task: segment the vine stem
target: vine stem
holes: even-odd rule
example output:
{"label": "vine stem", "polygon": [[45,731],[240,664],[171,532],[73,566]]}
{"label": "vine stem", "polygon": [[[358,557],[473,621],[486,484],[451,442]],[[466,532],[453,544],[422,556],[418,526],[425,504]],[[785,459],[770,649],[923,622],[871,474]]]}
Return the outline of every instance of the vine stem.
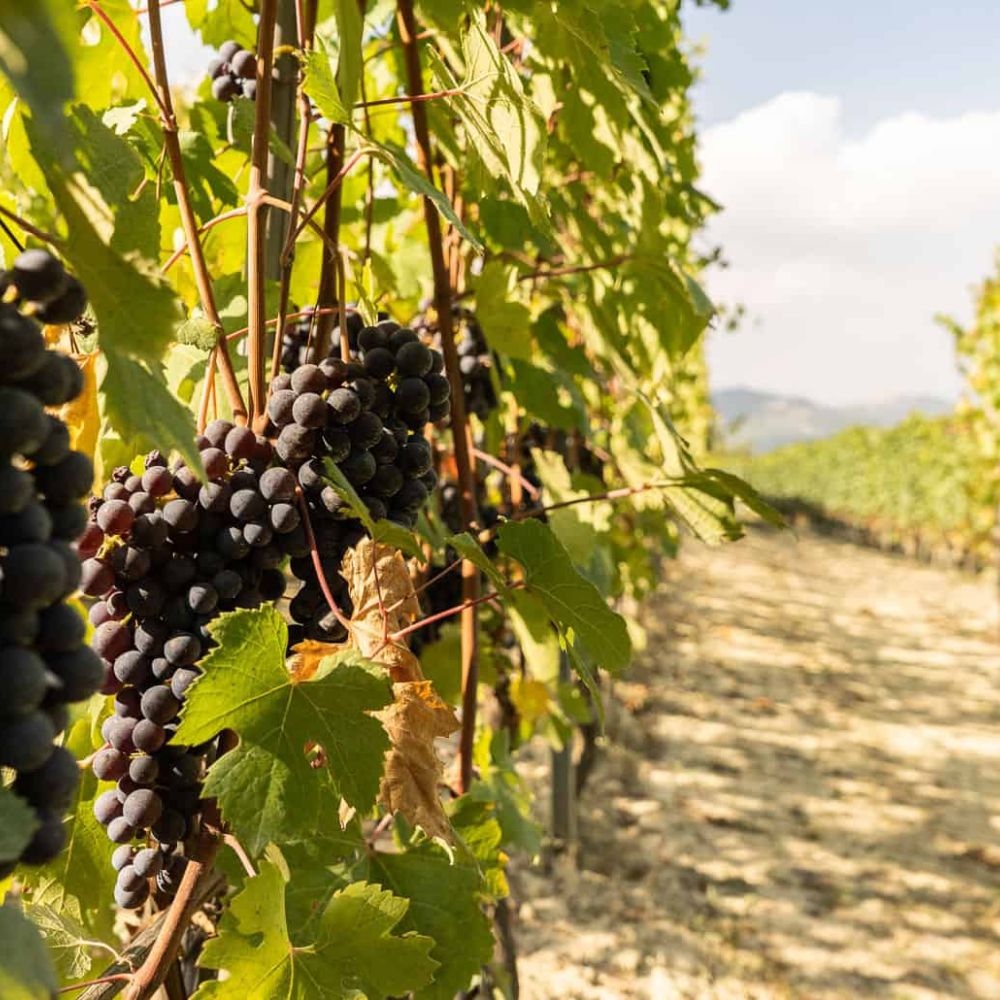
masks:
{"label": "vine stem", "polygon": [[144,962],[135,973],[125,995],[127,1000],[149,1000],[162,984],[181,945],[183,936],[195,911],[200,904],[199,885],[210,872],[221,842],[221,835],[213,830],[222,829],[217,808],[213,802],[205,808],[212,813],[211,819],[204,822],[192,856],[188,861],[178,890],[170,905],[160,931]]}
{"label": "vine stem", "polygon": [[[245,215],[247,211],[246,205],[241,207],[225,211],[198,227],[199,235],[203,234],[222,222]],[[161,273],[165,274],[188,250],[188,245],[186,238],[161,267]]]}
{"label": "vine stem", "polygon": [[323,568],[311,522],[307,504],[301,489],[297,488],[297,498],[312,562],[317,575],[321,590],[332,612],[340,623],[346,628],[350,628],[350,620],[342,613],[333,596]]}
{"label": "vine stem", "polygon": [[518,282],[538,279],[560,277],[616,267],[632,259],[634,254],[623,254],[612,258],[592,264],[540,269],[519,275],[517,279]]}
{"label": "vine stem", "polygon": [[[302,74],[300,70],[297,98],[299,113],[299,127],[290,206],[290,217],[284,245],[280,255],[281,276],[280,280],[279,303],[269,376],[271,381],[279,374],[282,349],[281,333],[288,318],[287,313],[296,236],[294,223],[299,212],[306,181],[305,171],[307,158],[311,108],[309,99],[302,86]],[[311,48],[317,9],[317,0],[310,0],[304,5],[301,0],[296,0],[296,14],[299,48],[304,51]]]}
{"label": "vine stem", "polygon": [[[425,197],[423,207],[433,275],[434,301],[447,375],[451,388],[452,434],[464,526],[477,522],[476,481],[471,439],[452,323],[452,291],[437,208],[430,198]],[[462,589],[464,604],[461,620],[462,712],[459,752],[459,788],[464,793],[470,787],[473,773],[472,760],[476,720],[478,685],[478,643],[476,606],[479,593],[479,571],[470,561],[462,563]],[[424,93],[417,27],[412,0],[397,0],[397,20],[407,74],[409,93],[416,98]],[[410,104],[419,164],[431,185],[435,186],[434,163],[425,102],[418,101]]]}
{"label": "vine stem", "polygon": [[[343,164],[330,180],[326,188],[308,211],[299,222],[294,232],[293,239],[297,238],[301,231],[310,221],[316,213],[327,201],[333,193],[339,189],[344,178],[362,158],[371,151],[360,148]],[[334,126],[335,130],[343,126]]]}
{"label": "vine stem", "polygon": [[[237,421],[246,420],[247,412],[229,354],[222,323],[218,312],[190,198],[170,92],[159,7],[159,0],[151,0],[148,6],[150,38],[165,147],[173,176],[175,194],[201,304],[205,315],[217,330],[217,342],[211,353],[205,377],[214,377],[214,367],[218,366],[233,414]],[[89,0],[91,7],[95,6],[95,0]]]}
{"label": "vine stem", "polygon": [[532,484],[514,467],[504,462],[501,459],[473,447],[472,453],[478,459],[502,472],[510,478],[517,481],[523,490],[530,495],[533,500],[537,500],[541,492]]}
{"label": "vine stem", "polygon": [[132,975],[128,973],[117,973],[100,977],[90,980],[59,988],[57,992],[61,994],[73,992],[91,987],[119,981],[131,981]]}
{"label": "vine stem", "polygon": [[34,226],[10,210],[0,205],[0,213],[18,225],[21,229],[40,240],[58,248],[63,245],[63,241],[58,237],[48,233]]}
{"label": "vine stem", "polygon": [[[165,120],[173,118],[172,109],[169,99],[165,100],[137,54],[120,32],[112,19],[103,9],[98,0],[86,0],[87,5],[92,11],[105,25],[119,44],[143,79],[159,107],[161,117]],[[152,2],[148,9],[151,16],[154,10],[158,19],[160,2]]]}
{"label": "vine stem", "polygon": [[19,253],[24,252],[24,245],[17,237],[2,218],[0,218],[0,227],[18,252]]}
{"label": "vine stem", "polygon": [[277,15],[277,0],[261,0],[258,28],[255,115],[251,152],[251,164],[247,202],[248,338],[248,375],[250,424],[261,431],[266,409],[264,379],[264,360],[266,324],[264,283],[266,271],[265,229],[267,216],[267,171],[271,109],[271,94],[274,34]]}
{"label": "vine stem", "polygon": [[461,87],[434,92],[409,95],[400,95],[368,101],[357,102],[353,105],[354,109],[364,109],[382,106],[404,104],[413,104],[465,94],[465,89]]}
{"label": "vine stem", "polygon": [[[339,304],[336,269],[340,261],[340,250],[339,237],[341,214],[341,182],[346,173],[344,161],[346,130],[343,124],[335,124],[330,127],[326,143],[325,165],[328,182],[326,190],[312,209],[313,214],[325,201],[323,231],[326,242],[321,261],[321,270],[316,303],[317,308],[327,309]],[[315,327],[316,339],[312,344],[312,325],[310,331],[310,344],[316,357],[323,357],[329,354],[331,345],[332,323],[330,314],[321,314]],[[305,218],[311,223],[310,213]]]}
{"label": "vine stem", "polygon": [[[500,592],[494,591],[484,595],[480,595],[473,599],[467,600],[453,607],[426,617],[389,636],[389,641],[396,642],[426,626],[456,615],[465,613],[480,604],[495,600],[501,596]],[[514,590],[524,588],[525,581],[518,581],[511,584],[507,590]]]}

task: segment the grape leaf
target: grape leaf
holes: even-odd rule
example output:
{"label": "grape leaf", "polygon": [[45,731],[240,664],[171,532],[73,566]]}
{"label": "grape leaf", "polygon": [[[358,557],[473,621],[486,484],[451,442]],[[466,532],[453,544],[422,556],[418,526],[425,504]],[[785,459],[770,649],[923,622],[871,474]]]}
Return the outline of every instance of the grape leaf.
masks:
{"label": "grape leaf", "polygon": [[532,357],[533,343],[531,332],[531,313],[523,303],[511,300],[514,283],[514,269],[497,261],[491,261],[485,265],[475,282],[477,316],[489,343],[495,349],[506,356],[527,359]]}
{"label": "grape leaf", "polygon": [[39,932],[13,905],[0,905],[0,939],[3,943],[0,949],[0,996],[7,1000],[48,1000],[55,995],[58,985],[56,974]]}
{"label": "grape leaf", "polygon": [[106,349],[107,370],[99,388],[104,404],[104,415],[124,439],[136,441],[143,446],[155,446],[166,452],[175,449],[181,453],[191,468],[201,469],[200,453],[194,443],[195,427],[191,412],[170,393],[163,380],[162,367],[159,363],[149,364],[120,355],[114,350]]}
{"label": "grape leaf", "polygon": [[397,895],[409,899],[409,908],[400,923],[400,929],[414,931],[433,940],[430,957],[440,963],[432,982],[415,993],[418,1000],[450,1000],[459,991],[467,987],[473,977],[491,958],[493,947],[491,924],[482,907],[484,883],[477,861],[465,851],[453,855],[436,843],[425,841],[397,854],[373,853],[366,857],[356,874],[369,881],[383,885]]}
{"label": "grape leaf", "polygon": [[328,50],[324,40],[320,37],[316,48],[304,53],[302,60],[305,75],[302,87],[315,104],[321,115],[333,123],[348,124],[351,120],[349,111],[345,107],[331,65],[333,55]]}
{"label": "grape leaf", "polygon": [[377,886],[358,881],[333,895],[317,920],[310,922],[308,940],[290,940],[284,899],[288,878],[277,864],[267,859],[261,863],[258,876],[248,880],[220,922],[218,936],[207,943],[198,964],[204,968],[227,970],[227,979],[201,985],[194,1000],[272,1000],[279,996],[287,1000],[379,1000],[383,997],[406,994],[429,983],[436,964],[429,956],[434,941],[414,933],[392,934],[408,912],[408,902]]}
{"label": "grape leaf", "polygon": [[39,825],[33,810],[22,798],[8,789],[0,787],[0,862],[17,859]]}
{"label": "grape leaf", "polygon": [[435,739],[448,737],[460,727],[451,708],[437,694],[429,680],[393,684],[394,703],[378,714],[393,744],[386,759],[384,775],[380,791],[380,799],[391,811],[402,813],[411,824],[420,825],[429,836],[451,842],[452,833],[442,807],[438,786],[442,779],[442,765],[435,748]]}
{"label": "grape leaf", "polygon": [[407,554],[416,558],[421,558],[423,553],[421,545],[415,534],[401,525],[383,518],[377,521],[372,518],[365,504],[336,464],[328,459],[323,461],[325,477],[348,506],[354,516],[359,520],[375,540],[399,549]]}
{"label": "grape leaf", "polygon": [[465,73],[461,85],[456,81],[445,62],[432,46],[427,50],[439,89],[460,91],[445,100],[462,122],[468,135],[468,144],[481,159],[489,175],[505,178],[516,199],[526,207],[533,223],[544,231],[549,227],[548,208],[539,192],[541,169],[546,140],[545,122],[541,112],[525,93],[522,79],[486,29],[483,15],[471,17],[462,39]]}
{"label": "grape leaf", "polygon": [[[41,933],[47,948],[63,978],[70,981],[82,979],[95,964],[91,953],[95,943],[91,939],[71,906],[59,911],[49,905],[32,903],[26,910],[28,917]],[[111,955],[115,954],[114,950],[109,948]]]}
{"label": "grape leaf", "polygon": [[[75,37],[75,13],[70,6],[55,0],[5,0],[0,6],[0,69],[9,79],[33,114],[36,124],[53,150],[67,156],[71,146],[66,140],[67,121],[63,108],[72,98],[74,90],[74,71],[65,42]],[[44,65],[44,72],[37,71]]]}
{"label": "grape leaf", "polygon": [[[219,758],[209,770],[205,793],[218,799],[222,813],[250,852],[256,855],[268,842],[308,837],[340,796],[360,811],[367,811],[375,801],[389,740],[381,725],[370,714],[393,700],[385,672],[353,652],[325,658],[315,675],[306,679],[286,669],[287,626],[275,608],[267,606],[257,610],[242,610],[223,614],[208,627],[217,644],[201,662],[204,673],[189,691],[176,739],[179,743],[199,744],[227,727],[239,732],[240,746]],[[305,751],[308,743],[322,747],[322,758]]]}
{"label": "grape leaf", "polygon": [[339,59],[337,73],[337,79],[340,93],[349,117],[351,109],[358,97],[363,66],[362,40],[363,28],[362,7],[354,0],[335,0],[335,14],[339,45]]}
{"label": "grape leaf", "polygon": [[472,563],[487,576],[497,591],[506,591],[507,583],[503,576],[485,553],[477,540],[468,531],[446,537],[446,544],[452,548],[464,559]]}
{"label": "grape leaf", "polygon": [[411,160],[405,149],[391,142],[378,142],[370,139],[370,147],[372,154],[387,164],[402,184],[413,193],[431,200],[439,212],[463,237],[475,250],[482,250],[482,244],[470,231],[455,212],[448,198],[428,181],[424,175]]}
{"label": "grape leaf", "polygon": [[540,599],[551,617],[561,628],[572,632],[572,641],[583,649],[600,665],[611,671],[623,669],[630,661],[631,645],[624,619],[610,609],[599,591],[575,569],[567,551],[548,526],[537,520],[528,520],[521,522],[507,522],[499,528],[498,540],[501,551],[523,564],[527,591]]}

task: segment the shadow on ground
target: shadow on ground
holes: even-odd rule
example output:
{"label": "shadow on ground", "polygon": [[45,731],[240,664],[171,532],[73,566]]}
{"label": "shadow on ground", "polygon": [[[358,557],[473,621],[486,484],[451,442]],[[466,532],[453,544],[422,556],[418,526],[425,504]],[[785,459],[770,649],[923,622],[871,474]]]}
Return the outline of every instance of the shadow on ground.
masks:
{"label": "shadow on ground", "polygon": [[[647,614],[648,645],[628,679],[615,685],[609,709],[610,741],[582,799],[579,870],[563,865],[552,877],[521,869],[515,872],[523,995],[527,1000],[631,998],[890,998],[894,1000],[1000,998],[1000,653],[995,592],[990,584],[820,538],[760,533],[720,550],[688,545]],[[546,787],[545,754],[538,753],[530,767],[540,792]]]}

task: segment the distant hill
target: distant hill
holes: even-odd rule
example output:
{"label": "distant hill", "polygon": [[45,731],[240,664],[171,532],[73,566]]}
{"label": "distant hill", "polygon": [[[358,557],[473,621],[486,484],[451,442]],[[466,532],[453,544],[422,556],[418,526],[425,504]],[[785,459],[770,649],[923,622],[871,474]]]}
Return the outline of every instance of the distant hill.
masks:
{"label": "distant hill", "polygon": [[725,446],[745,448],[759,454],[789,443],[826,437],[849,426],[860,424],[883,427],[895,425],[915,411],[930,417],[950,413],[955,405],[943,398],[918,395],[896,397],[883,402],[839,407],[820,404],[803,398],[770,393],[746,388],[734,387],[712,392],[712,402],[718,416],[720,433]]}

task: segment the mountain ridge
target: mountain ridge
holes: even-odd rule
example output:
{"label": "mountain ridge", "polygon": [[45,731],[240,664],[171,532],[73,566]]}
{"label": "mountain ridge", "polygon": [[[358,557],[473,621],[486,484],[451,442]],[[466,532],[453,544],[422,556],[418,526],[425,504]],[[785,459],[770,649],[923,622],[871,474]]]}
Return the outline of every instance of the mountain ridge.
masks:
{"label": "mountain ridge", "polygon": [[719,432],[724,446],[728,448],[750,449],[754,453],[761,453],[787,444],[826,437],[852,425],[887,427],[898,423],[914,412],[928,417],[951,413],[955,405],[949,400],[925,394],[900,395],[886,400],[840,406],[820,403],[804,397],[774,393],[743,386],[730,386],[711,392],[711,400],[719,419]]}

